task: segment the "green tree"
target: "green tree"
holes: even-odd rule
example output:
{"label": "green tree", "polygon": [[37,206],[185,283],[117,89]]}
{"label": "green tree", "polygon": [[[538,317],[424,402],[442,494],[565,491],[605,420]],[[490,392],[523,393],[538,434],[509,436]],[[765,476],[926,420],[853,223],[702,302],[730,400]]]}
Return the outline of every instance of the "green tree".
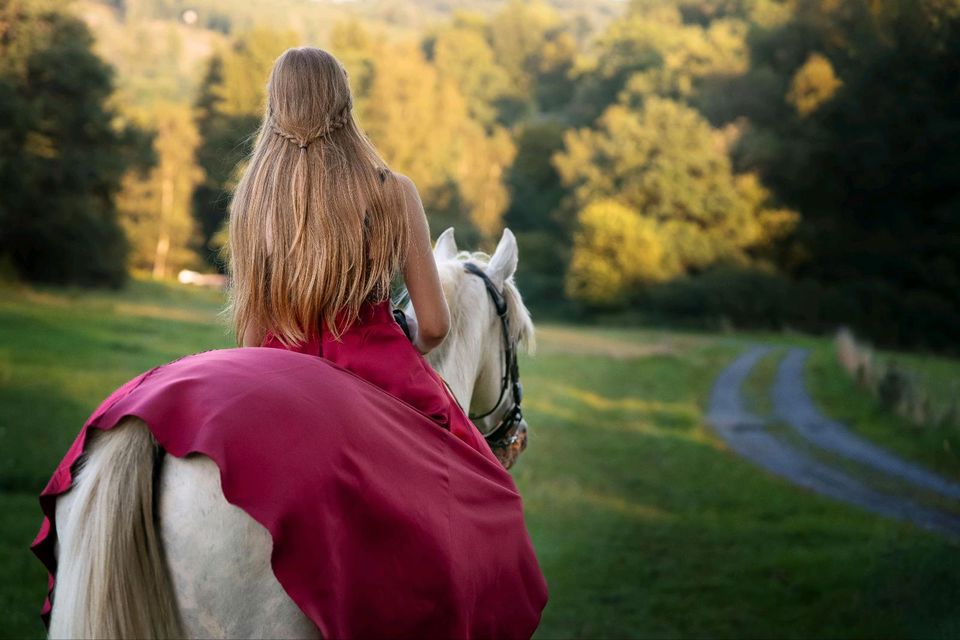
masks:
{"label": "green tree", "polygon": [[541,0],[511,0],[491,19],[489,34],[496,61],[506,72],[514,92],[500,99],[501,122],[513,123],[538,110],[556,110],[570,99],[574,86],[570,76],[577,54],[576,40],[555,9]]}
{"label": "green tree", "polygon": [[663,249],[663,272],[667,277],[698,271],[719,262],[745,263],[751,259],[752,252],[761,250],[787,230],[793,217],[789,212],[768,208],[769,195],[760,185],[755,176],[734,174],[722,137],[693,109],[668,100],[649,97],[638,111],[620,104],[610,107],[599,120],[597,128],[568,132],[565,136],[565,150],[555,155],[554,160],[562,179],[572,190],[574,203],[581,208],[603,199],[614,198],[654,225]]}
{"label": "green tree", "polygon": [[155,127],[153,148],[158,161],[156,166],[144,176],[137,172],[130,172],[124,176],[123,188],[118,197],[120,218],[131,246],[130,265],[135,268],[150,271],[155,278],[163,278],[180,268],[194,265],[198,258],[195,245],[197,239],[196,222],[191,211],[191,197],[197,184],[203,175],[196,163],[194,152],[199,142],[199,135],[189,106],[176,103],[157,103],[151,110],[140,115],[144,128]]}
{"label": "green tree", "polygon": [[[740,167],[758,171],[784,201],[806,213],[800,230],[807,258],[792,265],[794,275],[812,277],[835,286],[875,291],[872,305],[907,304],[910,300],[942,316],[946,309],[960,309],[960,193],[953,169],[960,161],[956,140],[960,131],[960,108],[956,78],[960,76],[960,8],[955,2],[890,0],[835,3],[821,0],[799,1],[788,20],[756,32],[752,45],[753,68],[747,78],[767,77],[768,100],[743,102],[736,116],[749,118],[750,125],[735,154]],[[870,331],[885,332],[884,328],[873,326]]]}
{"label": "green tree", "polygon": [[249,152],[252,138],[264,111],[266,82],[274,61],[286,49],[297,44],[297,36],[290,32],[276,32],[265,29],[258,29],[240,35],[230,47],[214,53],[209,60],[195,105],[196,123],[202,141],[196,149],[196,158],[204,176],[193,193],[193,210],[200,227],[200,252],[210,264],[220,267],[218,246],[214,238],[226,219],[229,196],[237,178],[237,170]]}
{"label": "green tree", "polygon": [[117,221],[114,199],[125,168],[150,161],[135,149],[146,142],[144,135],[133,127],[116,128],[115,115],[107,105],[112,89],[112,70],[92,52],[93,39],[85,25],[52,2],[21,2],[6,0],[0,3],[0,23],[4,29],[0,42],[0,191],[0,254],[7,257],[21,276],[31,280],[119,286],[125,279],[126,242]]}
{"label": "green tree", "polygon": [[553,155],[563,149],[565,125],[556,119],[524,123],[515,134],[517,152],[507,178],[510,195],[510,204],[505,216],[506,223],[516,232],[539,231],[545,232],[557,242],[564,242],[570,235],[573,225],[560,217],[563,211],[560,205],[567,191],[561,183],[560,177],[551,159]]}
{"label": "green tree", "polygon": [[257,28],[239,35],[221,61],[220,82],[210,88],[217,100],[217,111],[222,115],[236,117],[263,113],[265,106],[265,91],[267,79],[274,62],[286,49],[297,45],[299,41],[297,34],[291,31],[275,31],[263,28]]}
{"label": "green tree", "polygon": [[786,99],[796,110],[800,116],[807,116],[824,103],[830,100],[842,84],[836,75],[830,61],[819,53],[811,53],[807,60],[794,75]]}
{"label": "green tree", "polygon": [[573,252],[566,280],[566,292],[570,297],[587,303],[604,305],[625,301],[637,286],[662,280],[669,275],[664,266],[664,249],[656,222],[613,200],[604,199],[589,204],[578,215],[578,229],[574,237]]}
{"label": "green tree", "polygon": [[512,83],[525,95],[532,95],[534,88],[536,72],[536,61],[550,33],[560,25],[560,17],[545,1],[509,0],[503,8],[493,18],[491,24],[492,43],[499,63],[505,68]]}
{"label": "green tree", "polygon": [[570,109],[573,120],[584,125],[590,123],[609,105],[615,103],[630,83],[634,95],[656,95],[690,103],[698,98],[699,91],[714,78],[736,76],[745,72],[748,66],[747,41],[748,23],[736,16],[736,11],[725,12],[717,11],[723,18],[689,22],[684,7],[691,11],[694,3],[678,4],[661,0],[648,2],[633,2],[623,19],[613,22],[598,39],[591,54],[582,57],[576,69],[577,82],[576,95]]}
{"label": "green tree", "polygon": [[429,40],[432,61],[441,78],[451,80],[466,98],[471,117],[489,128],[495,123],[498,115],[496,105],[498,99],[511,93],[512,87],[509,73],[496,62],[494,52],[487,39],[485,25],[477,21],[466,21],[461,15],[461,19],[442,29]]}
{"label": "green tree", "polygon": [[330,38],[331,44],[331,50],[349,71],[351,88],[356,103],[359,104],[370,92],[370,87],[376,66],[374,36],[365,28],[360,20],[352,19],[338,22],[333,25]]}
{"label": "green tree", "polygon": [[444,77],[427,61],[420,48],[410,43],[375,42],[370,58],[375,60],[368,92],[358,97],[358,116],[365,130],[391,165],[412,178],[420,190],[426,207],[435,221],[435,226],[452,225],[492,238],[499,230],[508,199],[504,175],[516,152],[508,133],[495,125],[489,130],[471,117],[467,102],[452,80]]}

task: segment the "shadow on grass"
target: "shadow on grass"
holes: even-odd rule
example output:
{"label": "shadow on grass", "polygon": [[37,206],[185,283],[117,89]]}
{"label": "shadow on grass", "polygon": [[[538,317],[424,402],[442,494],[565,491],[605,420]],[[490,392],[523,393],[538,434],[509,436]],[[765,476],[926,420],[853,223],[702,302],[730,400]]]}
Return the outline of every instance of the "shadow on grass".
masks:
{"label": "shadow on grass", "polygon": [[0,387],[0,450],[0,492],[27,492],[36,495],[43,489],[62,457],[78,434],[83,423],[95,407],[97,400],[87,404],[81,403],[63,394],[53,386],[34,384],[17,384]]}
{"label": "shadow on grass", "polygon": [[5,331],[18,336],[18,341],[7,341],[0,360],[0,377],[4,382],[0,387],[0,488],[7,490],[40,490],[85,421],[102,400],[120,385],[144,371],[187,354],[182,348],[184,342],[196,344],[209,337],[210,327],[206,327],[194,338],[190,331],[195,328],[186,323],[166,323],[161,330],[151,331],[152,327],[141,327],[137,333],[117,331],[115,322],[108,319],[98,325],[52,319],[48,317],[25,319],[6,313],[1,316],[0,338]]}
{"label": "shadow on grass", "polygon": [[0,638],[40,638],[46,635],[39,616],[47,585],[46,573],[41,564],[29,550],[29,546],[38,530],[41,519],[41,513],[35,494],[8,493],[0,490],[0,565],[3,569],[3,586],[0,590],[0,610],[4,626],[0,630]]}
{"label": "shadow on grass", "polygon": [[[644,345],[670,339],[664,332],[620,332],[614,338],[639,342],[643,357],[621,358],[604,355],[623,346],[587,341],[593,355],[552,352],[520,362],[529,407],[530,446],[513,472],[526,504],[527,522],[550,587],[550,598],[538,638],[713,637],[958,637],[956,602],[960,589],[959,548],[929,534],[849,508],[791,486],[731,454],[703,425],[703,410],[714,377],[743,346],[739,338],[696,336],[674,340],[669,355]],[[117,301],[182,304],[182,293],[145,285],[125,296],[78,297],[76,305],[0,301],[0,484],[0,516],[3,520],[0,554],[5,579],[0,582],[1,636],[22,637],[42,635],[37,615],[46,582],[40,565],[26,549],[41,519],[36,496],[87,416],[109,392],[141,371],[188,353],[230,345],[218,325],[181,318],[155,317],[155,310],[124,309]],[[582,330],[571,328],[556,341],[576,340]],[[182,306],[215,308],[213,298]],[[582,332],[610,338],[610,332]]]}
{"label": "shadow on grass", "polygon": [[[651,637],[807,638],[812,637],[952,637],[960,619],[948,594],[960,594],[960,568],[956,545],[910,527],[863,513],[794,487],[733,456],[704,428],[695,395],[703,373],[679,372],[689,383],[685,392],[667,401],[642,397],[652,393],[662,398],[668,386],[646,385],[649,372],[637,371],[630,378],[595,376],[589,370],[577,372],[575,385],[556,384],[536,373],[531,378],[530,446],[514,473],[525,499],[528,525],[550,588],[550,600],[537,638]],[[669,425],[679,415],[692,422],[679,431]],[[624,391],[627,384],[638,385],[632,397]],[[537,366],[556,372],[556,367],[543,362]]]}

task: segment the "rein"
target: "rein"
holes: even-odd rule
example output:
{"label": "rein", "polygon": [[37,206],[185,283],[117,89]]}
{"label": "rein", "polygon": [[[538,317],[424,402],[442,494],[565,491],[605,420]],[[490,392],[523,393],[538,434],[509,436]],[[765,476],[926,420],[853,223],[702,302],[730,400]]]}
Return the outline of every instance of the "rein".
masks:
{"label": "rein", "polygon": [[494,405],[489,411],[479,414],[468,414],[468,418],[475,421],[490,416],[501,406],[508,391],[512,394],[513,403],[500,419],[496,426],[483,436],[492,448],[507,448],[518,440],[517,430],[523,417],[521,409],[522,387],[519,378],[516,344],[511,338],[506,298],[482,269],[474,263],[466,262],[464,266],[465,271],[480,278],[489,294],[501,323],[503,339],[503,354],[504,366],[499,397]]}

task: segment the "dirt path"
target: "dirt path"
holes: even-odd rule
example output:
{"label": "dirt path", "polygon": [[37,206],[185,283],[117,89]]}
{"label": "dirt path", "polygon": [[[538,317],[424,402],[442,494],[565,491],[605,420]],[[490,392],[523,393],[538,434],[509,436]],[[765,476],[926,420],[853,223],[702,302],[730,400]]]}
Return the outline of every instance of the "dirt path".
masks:
{"label": "dirt path", "polygon": [[847,458],[872,467],[886,474],[898,477],[918,487],[960,501],[960,487],[917,465],[910,463],[851,433],[846,426],[823,415],[814,404],[805,386],[803,372],[809,352],[802,349],[791,349],[780,364],[772,392],[775,414],[789,425],[804,438],[819,448],[839,454]]}
{"label": "dirt path", "polygon": [[[714,384],[708,409],[707,420],[733,451],[769,472],[782,477],[797,485],[881,515],[909,522],[923,528],[953,537],[960,537],[960,517],[923,506],[909,499],[876,491],[845,471],[831,466],[806,454],[765,429],[766,420],[745,410],[740,392],[741,386],[759,360],[771,351],[770,347],[758,346],[748,350],[721,372]],[[823,420],[812,421],[811,407],[816,412],[803,385],[802,372],[803,358],[795,358],[783,366],[774,388],[774,399],[778,414],[782,412],[811,432],[821,432],[840,425],[817,414]],[[843,427],[843,433],[870,449],[859,446],[854,448],[849,439],[829,440],[830,444],[865,455],[869,449],[871,461],[890,461],[886,452],[857,438]],[[928,476],[937,477],[900,460],[903,465],[892,467],[903,473],[905,465]],[[871,465],[889,474],[889,467]],[[920,476],[912,472],[910,479],[914,483]],[[817,440],[828,441],[819,435]],[[840,453],[835,447],[829,450]]]}

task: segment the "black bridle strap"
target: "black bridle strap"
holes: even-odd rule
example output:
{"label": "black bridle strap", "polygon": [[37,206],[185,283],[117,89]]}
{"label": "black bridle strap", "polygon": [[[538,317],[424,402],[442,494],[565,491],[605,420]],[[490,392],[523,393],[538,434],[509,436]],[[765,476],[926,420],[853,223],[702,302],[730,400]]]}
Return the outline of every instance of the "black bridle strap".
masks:
{"label": "black bridle strap", "polygon": [[513,394],[513,406],[507,411],[493,430],[483,437],[493,446],[509,446],[516,437],[510,433],[523,417],[520,405],[522,398],[522,388],[520,384],[516,347],[510,336],[507,302],[503,294],[490,279],[483,269],[471,262],[465,262],[464,270],[479,277],[483,282],[493,302],[501,324],[503,338],[504,366],[499,397],[493,407],[488,411],[479,415],[469,414],[471,420],[482,419],[494,413],[501,405],[509,389]]}
{"label": "black bridle strap", "polygon": [[481,419],[490,415],[499,408],[508,389],[512,350],[509,335],[509,321],[507,317],[507,305],[504,297],[482,268],[473,263],[467,262],[464,266],[465,271],[479,277],[483,282],[494,304],[497,314],[500,319],[504,340],[504,354],[506,362],[501,379],[500,395],[490,410],[481,414],[468,414],[471,420]]}
{"label": "black bridle strap", "polygon": [[466,262],[464,266],[465,271],[479,277],[483,282],[494,303],[497,313],[500,318],[506,318],[508,309],[505,298],[483,269],[474,263]]}

